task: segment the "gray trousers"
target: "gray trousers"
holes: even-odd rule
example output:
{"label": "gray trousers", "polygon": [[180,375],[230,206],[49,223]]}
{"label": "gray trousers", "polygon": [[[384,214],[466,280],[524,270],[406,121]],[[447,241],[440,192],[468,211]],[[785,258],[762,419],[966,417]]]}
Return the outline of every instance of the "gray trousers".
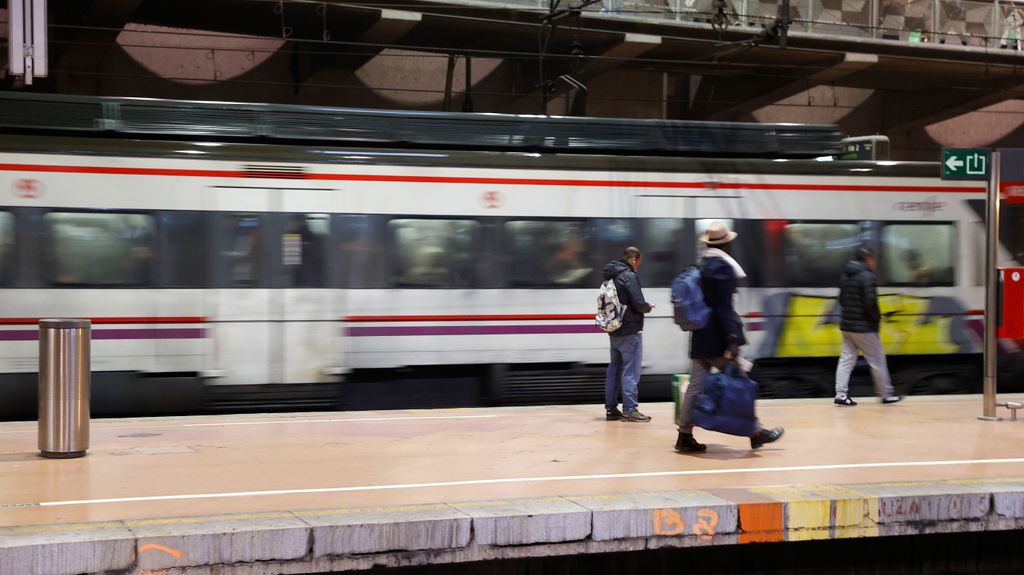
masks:
{"label": "gray trousers", "polygon": [[878,332],[862,333],[842,331],[842,349],[836,372],[836,398],[847,398],[850,376],[857,363],[858,351],[862,352],[869,366],[874,383],[876,394],[882,397],[895,395],[895,391],[891,383],[886,358]]}

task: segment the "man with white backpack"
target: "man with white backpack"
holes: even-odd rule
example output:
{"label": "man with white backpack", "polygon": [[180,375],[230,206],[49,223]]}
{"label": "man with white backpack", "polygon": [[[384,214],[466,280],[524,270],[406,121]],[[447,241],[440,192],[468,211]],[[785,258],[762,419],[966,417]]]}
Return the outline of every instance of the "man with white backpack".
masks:
{"label": "man with white backpack", "polygon": [[[604,282],[598,300],[597,324],[609,334],[611,360],[606,373],[605,404],[606,402],[606,420],[621,420],[629,422],[648,422],[652,419],[638,411],[638,384],[641,372],[642,354],[642,332],[645,314],[653,310],[655,306],[644,299],[637,271],[641,265],[644,258],[637,247],[627,247],[622,259],[614,260],[605,266],[603,273]],[[622,412],[617,408],[620,391],[622,396]]]}

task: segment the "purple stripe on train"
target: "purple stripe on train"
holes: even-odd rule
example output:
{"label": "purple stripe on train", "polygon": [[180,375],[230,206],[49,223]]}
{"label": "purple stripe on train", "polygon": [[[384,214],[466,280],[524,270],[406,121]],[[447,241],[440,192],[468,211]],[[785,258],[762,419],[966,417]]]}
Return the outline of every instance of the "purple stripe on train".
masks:
{"label": "purple stripe on train", "polygon": [[452,335],[547,334],[593,333],[604,333],[595,325],[588,325],[578,324],[576,325],[470,325],[402,326],[355,326],[346,328],[346,335],[360,337],[389,336],[419,336]]}
{"label": "purple stripe on train", "polygon": [[[143,329],[92,329],[92,340],[129,340],[152,339],[200,339],[206,337],[206,330],[201,328]],[[0,341],[38,341],[38,330],[0,330]]]}

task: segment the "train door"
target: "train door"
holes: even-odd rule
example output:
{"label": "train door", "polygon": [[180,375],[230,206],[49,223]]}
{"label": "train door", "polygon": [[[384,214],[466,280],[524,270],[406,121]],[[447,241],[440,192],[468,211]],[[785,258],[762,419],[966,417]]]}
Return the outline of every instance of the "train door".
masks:
{"label": "train door", "polygon": [[645,322],[644,349],[644,369],[652,373],[679,373],[689,366],[684,354],[679,353],[679,349],[688,349],[687,334],[682,334],[673,321],[668,287],[673,278],[695,260],[695,247],[692,221],[686,218],[692,211],[693,199],[688,197],[661,195],[638,195],[633,197],[633,214],[637,218],[641,232],[637,243],[644,255],[644,263],[640,272],[646,298],[658,306]]}
{"label": "train door", "polygon": [[206,291],[205,311],[212,337],[208,338],[205,372],[212,377],[211,384],[243,385],[281,382],[283,374],[283,363],[281,355],[280,304],[274,300],[271,250],[273,214],[280,209],[280,191],[246,187],[210,187],[205,190],[204,204],[209,216],[211,253],[209,276],[213,288]]}
{"label": "train door", "polygon": [[214,384],[240,385],[274,383],[314,383],[329,380],[338,371],[341,336],[337,321],[342,310],[331,280],[331,212],[337,211],[337,195],[331,190],[295,188],[251,188],[216,187],[207,189],[207,209],[211,211],[212,241],[214,253],[211,275],[215,289],[209,290],[206,305],[213,332],[207,372],[216,376]]}
{"label": "train door", "polygon": [[332,212],[340,211],[340,196],[335,190],[294,188],[276,191],[280,194],[280,226],[276,234],[279,252],[275,257],[280,272],[278,298],[272,301],[280,319],[275,337],[281,341],[281,383],[315,383],[335,380],[341,366],[341,333],[339,319],[342,315],[341,290],[332,289],[338,260],[328,255],[335,252],[332,245]]}

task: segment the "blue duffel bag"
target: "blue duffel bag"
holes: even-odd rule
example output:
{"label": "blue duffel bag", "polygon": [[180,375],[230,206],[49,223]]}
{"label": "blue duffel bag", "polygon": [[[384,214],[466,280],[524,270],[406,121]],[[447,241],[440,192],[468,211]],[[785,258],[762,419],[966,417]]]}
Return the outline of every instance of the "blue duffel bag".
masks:
{"label": "blue duffel bag", "polygon": [[758,385],[734,365],[730,365],[722,372],[708,374],[705,380],[703,393],[696,399],[692,417],[695,425],[704,429],[732,435],[749,437],[755,434],[757,426],[754,403],[758,394]]}

